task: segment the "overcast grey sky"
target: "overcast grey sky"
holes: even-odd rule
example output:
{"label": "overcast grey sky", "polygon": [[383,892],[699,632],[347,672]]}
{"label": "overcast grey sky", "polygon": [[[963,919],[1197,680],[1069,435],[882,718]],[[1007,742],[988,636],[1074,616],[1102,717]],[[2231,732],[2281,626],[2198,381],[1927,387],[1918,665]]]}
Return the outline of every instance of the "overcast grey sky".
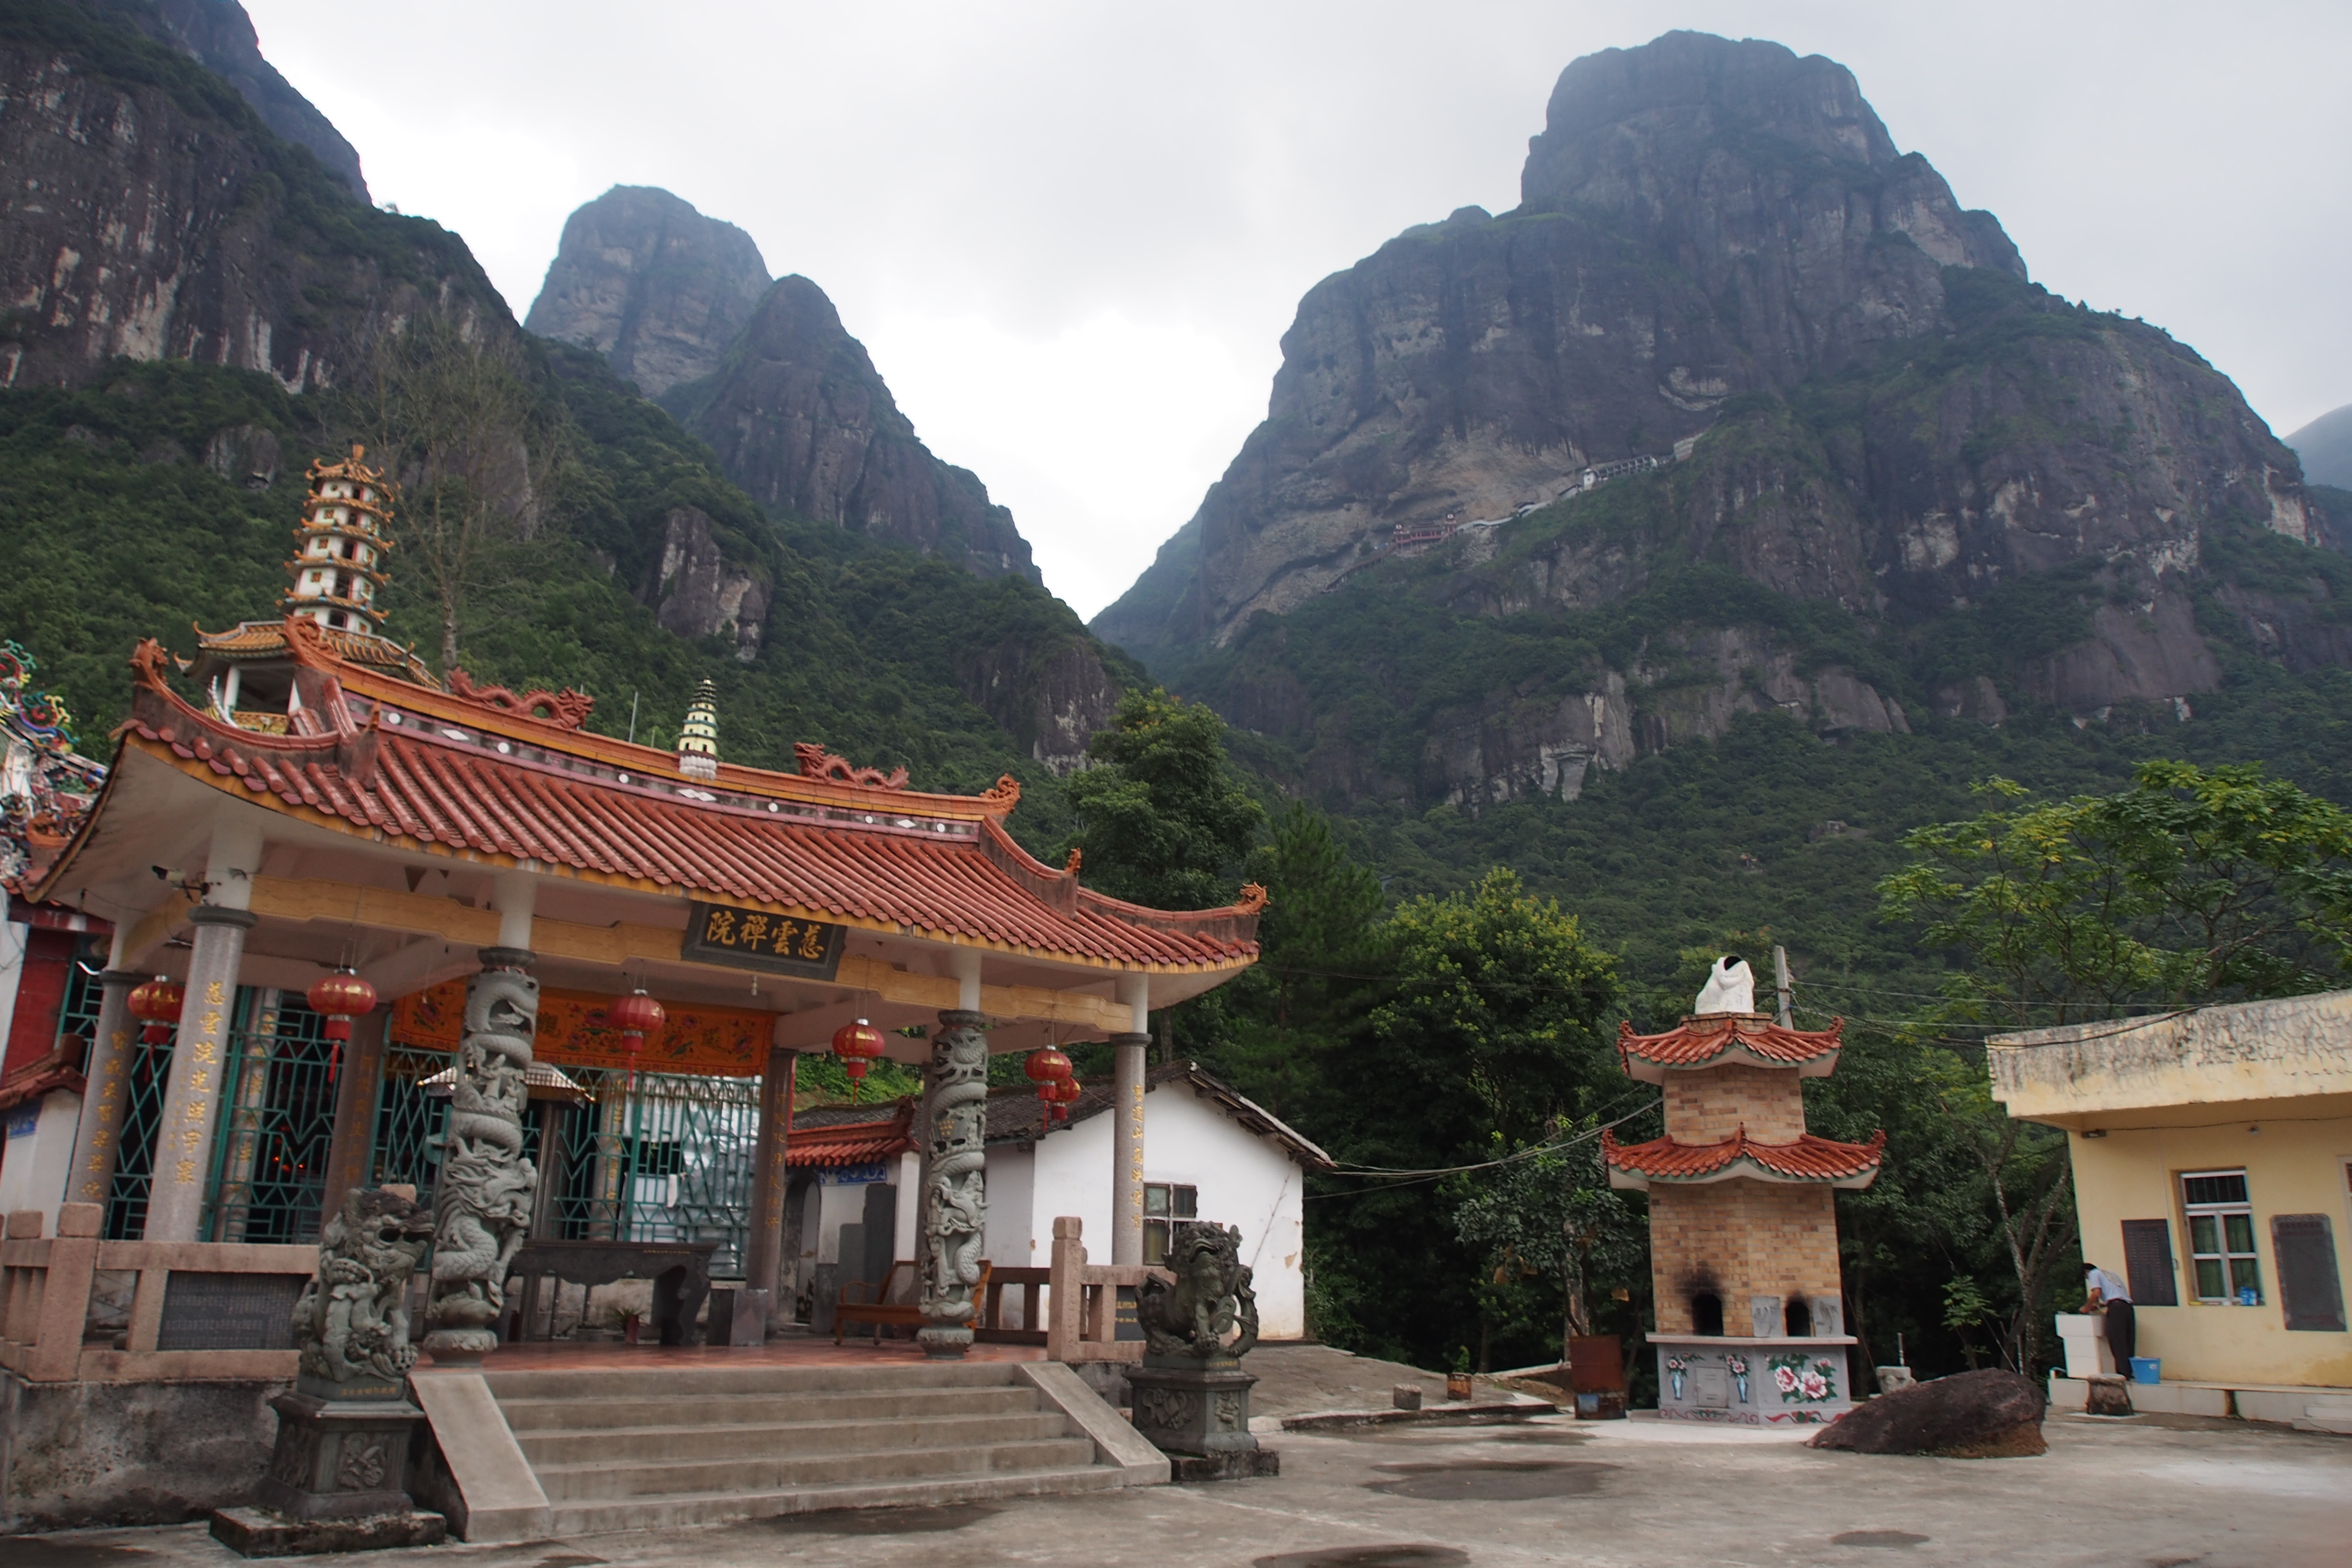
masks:
{"label": "overcast grey sky", "polygon": [[2231,375],[2280,434],[2352,399],[2351,4],[1961,3],[1593,0],[1590,3],[1034,5],[567,0],[247,0],[268,55],[359,147],[374,195],[462,233],[517,313],[528,310],[570,210],[616,183],[661,185],[752,234],[773,273],[803,272],[828,291],[934,452],[978,472],[1034,543],[1048,585],[1089,616],[1122,591],[1187,516],[1258,419],[1298,296],[1402,228],[1470,203],[1507,210],[1554,79],[1574,57],[1683,27],[1767,38],[1848,65],[1901,147],[1926,154],[1966,205],[1995,211],[2045,287],[2162,325]]}

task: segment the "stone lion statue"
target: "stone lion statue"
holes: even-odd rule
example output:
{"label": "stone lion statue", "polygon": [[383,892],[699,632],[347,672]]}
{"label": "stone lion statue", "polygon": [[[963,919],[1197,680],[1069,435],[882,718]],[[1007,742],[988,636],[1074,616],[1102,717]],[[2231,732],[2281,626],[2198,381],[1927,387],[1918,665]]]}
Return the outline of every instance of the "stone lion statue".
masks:
{"label": "stone lion statue", "polygon": [[1147,1276],[1138,1294],[1137,1320],[1145,1331],[1148,1352],[1154,1357],[1239,1358],[1255,1346],[1260,1328],[1250,1268],[1239,1261],[1240,1230],[1208,1222],[1186,1221],[1173,1225],[1165,1266],[1176,1278],[1172,1286],[1156,1276]]}
{"label": "stone lion statue", "polygon": [[348,1194],[342,1208],[323,1228],[317,1271],[294,1309],[292,1321],[299,1349],[299,1370],[304,1376],[333,1384],[404,1379],[418,1354],[410,1342],[405,1300],[410,1279],[433,1238],[433,1217],[426,1209],[408,1199],[378,1188],[360,1188]]}

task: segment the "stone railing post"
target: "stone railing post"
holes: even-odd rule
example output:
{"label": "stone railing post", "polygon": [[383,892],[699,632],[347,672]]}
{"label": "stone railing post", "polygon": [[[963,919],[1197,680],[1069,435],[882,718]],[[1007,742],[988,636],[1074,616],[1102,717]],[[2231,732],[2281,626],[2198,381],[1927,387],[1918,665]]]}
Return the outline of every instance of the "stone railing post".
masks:
{"label": "stone railing post", "polygon": [[1058,1216],[1053,1220],[1049,1278],[1050,1300],[1046,1310],[1047,1360],[1066,1363],[1074,1361],[1082,1337],[1087,1252],[1082,1241],[1082,1220],[1076,1216]]}
{"label": "stone railing post", "polygon": [[50,1244],[34,1353],[26,1375],[31,1382],[69,1382],[78,1378],[83,1331],[100,1246],[99,1236],[104,1212],[102,1205],[72,1203],[59,1205],[57,1237]]}

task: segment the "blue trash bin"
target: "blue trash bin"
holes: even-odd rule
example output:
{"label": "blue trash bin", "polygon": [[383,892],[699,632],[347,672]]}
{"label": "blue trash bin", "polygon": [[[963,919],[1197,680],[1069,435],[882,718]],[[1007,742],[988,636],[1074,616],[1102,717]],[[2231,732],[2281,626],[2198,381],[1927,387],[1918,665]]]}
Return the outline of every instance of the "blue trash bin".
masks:
{"label": "blue trash bin", "polygon": [[2135,1356],[2130,1359],[2130,1370],[2133,1382],[2141,1384],[2156,1384],[2160,1383],[2160,1358]]}

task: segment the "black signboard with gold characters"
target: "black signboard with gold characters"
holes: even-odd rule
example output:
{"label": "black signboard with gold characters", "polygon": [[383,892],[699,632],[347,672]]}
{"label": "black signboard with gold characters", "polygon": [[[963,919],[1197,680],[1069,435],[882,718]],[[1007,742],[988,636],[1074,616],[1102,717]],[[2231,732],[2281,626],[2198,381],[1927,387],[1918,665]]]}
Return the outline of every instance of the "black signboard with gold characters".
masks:
{"label": "black signboard with gold characters", "polygon": [[760,910],[694,901],[681,956],[688,960],[826,980],[835,978],[843,949],[845,928],[839,924],[805,920]]}

